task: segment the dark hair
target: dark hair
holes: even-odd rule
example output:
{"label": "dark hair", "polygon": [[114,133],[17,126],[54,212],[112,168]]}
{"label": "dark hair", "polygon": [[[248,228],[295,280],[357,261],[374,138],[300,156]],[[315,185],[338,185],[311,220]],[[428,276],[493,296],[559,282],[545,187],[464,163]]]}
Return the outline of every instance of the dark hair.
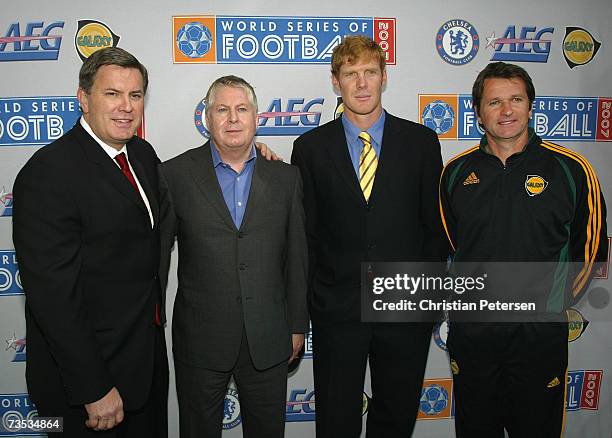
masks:
{"label": "dark hair", "polygon": [[489,78],[499,78],[512,79],[516,78],[520,79],[524,82],[530,105],[532,104],[535,99],[535,89],[531,78],[525,69],[517,65],[501,62],[495,62],[493,63],[489,63],[478,75],[474,83],[472,91],[472,101],[477,114],[479,113],[480,105],[484,89],[485,80]]}
{"label": "dark hair", "polygon": [[252,86],[244,79],[233,75],[229,75],[218,78],[214,81],[209,88],[205,97],[205,113],[208,114],[209,109],[211,109],[214,104],[217,91],[221,88],[226,87],[241,88],[245,90],[251,104],[256,112],[258,108],[257,100],[255,92]]}
{"label": "dark hair", "polygon": [[384,72],[386,63],[386,56],[380,45],[370,38],[362,35],[356,35],[352,36],[348,36],[343,40],[341,44],[335,47],[332,54],[331,67],[332,76],[338,77],[342,64],[354,64],[360,61],[368,61],[373,60],[379,64],[381,72]]}
{"label": "dark hair", "polygon": [[79,87],[89,94],[94,83],[96,74],[101,67],[107,65],[115,65],[127,68],[133,68],[139,70],[142,76],[143,82],[143,90],[145,94],[148,86],[148,74],[144,65],[139,62],[137,58],[125,50],[117,47],[109,47],[95,51],[83,64],[79,73]]}

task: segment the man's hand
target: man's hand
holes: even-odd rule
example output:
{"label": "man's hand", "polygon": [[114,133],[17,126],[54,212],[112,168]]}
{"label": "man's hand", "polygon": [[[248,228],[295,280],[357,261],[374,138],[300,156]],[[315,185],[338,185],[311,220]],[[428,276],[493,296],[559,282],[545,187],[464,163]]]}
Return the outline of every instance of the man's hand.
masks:
{"label": "man's hand", "polygon": [[292,337],[293,350],[288,362],[289,363],[293,362],[299,355],[300,352],[304,345],[304,342],[305,338],[304,334],[293,334]]}
{"label": "man's hand", "polygon": [[255,145],[256,147],[264,158],[269,161],[271,160],[276,161],[284,161],[283,158],[278,155],[270,148],[264,143],[256,142]]}
{"label": "man's hand", "polygon": [[123,405],[122,399],[117,389],[114,386],[103,398],[95,402],[84,405],[89,417],[86,421],[86,426],[97,431],[110,429],[122,422],[124,418]]}

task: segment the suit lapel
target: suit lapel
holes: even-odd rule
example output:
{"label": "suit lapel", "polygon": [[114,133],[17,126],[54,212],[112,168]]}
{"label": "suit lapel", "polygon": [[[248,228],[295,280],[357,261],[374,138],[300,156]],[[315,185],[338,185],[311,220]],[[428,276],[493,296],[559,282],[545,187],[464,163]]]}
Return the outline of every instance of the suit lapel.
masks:
{"label": "suit lapel", "polygon": [[199,189],[205,197],[214,208],[227,226],[235,230],[236,228],[226,204],[213,166],[212,157],[210,149],[212,146],[210,141],[203,146],[193,155],[190,172],[195,182]]}
{"label": "suit lapel", "polygon": [[128,154],[130,163],[147,198],[152,213],[154,226],[158,224],[159,214],[159,203],[150,180],[141,161],[139,159],[137,153],[132,153],[132,149],[128,144]]}
{"label": "suit lapel", "polygon": [[243,229],[253,215],[255,211],[259,208],[259,204],[265,199],[265,194],[268,188],[268,174],[269,168],[272,164],[260,155],[257,149],[257,158],[255,161],[255,165],[253,172],[247,205],[240,229]]}
{"label": "suit lapel", "polygon": [[97,142],[86,132],[78,121],[74,128],[80,140],[80,144],[85,154],[89,161],[97,165],[97,170],[105,181],[109,181],[121,195],[136,205],[145,212],[148,217],[148,212],[142,199],[118,166],[113,161]]}
{"label": "suit lapel", "polygon": [[334,122],[335,124],[329,143],[328,151],[332,162],[336,167],[342,179],[346,185],[350,193],[361,203],[365,203],[365,199],[362,192],[348,151],[348,147],[342,123],[340,117]]}

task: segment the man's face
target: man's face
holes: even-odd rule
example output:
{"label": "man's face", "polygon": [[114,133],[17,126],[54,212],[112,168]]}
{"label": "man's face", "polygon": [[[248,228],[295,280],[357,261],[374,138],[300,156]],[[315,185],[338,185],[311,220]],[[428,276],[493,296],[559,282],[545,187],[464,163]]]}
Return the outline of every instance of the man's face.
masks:
{"label": "man's face", "polygon": [[95,76],[93,85],[89,94],[79,88],[77,95],[83,112],[83,116],[98,138],[110,146],[118,150],[134,136],[141,123],[144,109],[144,98],[143,79],[139,69],[121,67],[116,65],[106,65],[99,68]]}
{"label": "man's face", "polygon": [[221,149],[243,149],[248,147],[252,144],[256,129],[257,114],[255,109],[249,100],[248,95],[246,90],[242,88],[225,86],[217,90],[214,97],[214,102],[211,108],[207,108],[206,117],[207,127],[216,146]]}
{"label": "man's face", "polygon": [[333,84],[341,93],[345,112],[350,117],[357,115],[368,116],[366,115],[378,116],[382,110],[381,97],[382,93],[382,89],[387,79],[386,71],[381,71],[379,63],[373,59],[368,60],[360,60],[353,64],[343,63],[337,77],[332,74],[332,80]]}
{"label": "man's face", "polygon": [[483,126],[489,141],[494,143],[524,140],[527,135],[529,117],[531,117],[531,108],[524,81],[518,78],[487,78],[484,83],[484,88],[478,112],[478,120]]}

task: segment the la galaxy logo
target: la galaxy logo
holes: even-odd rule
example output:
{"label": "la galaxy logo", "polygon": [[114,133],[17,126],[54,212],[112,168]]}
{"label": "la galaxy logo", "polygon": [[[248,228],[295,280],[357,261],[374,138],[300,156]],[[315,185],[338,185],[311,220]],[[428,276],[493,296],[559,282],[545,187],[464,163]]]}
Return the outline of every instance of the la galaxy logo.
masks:
{"label": "la galaxy logo", "polygon": [[240,409],[238,394],[236,390],[232,388],[228,388],[224,401],[223,413],[222,428],[225,429],[231,429],[237,426],[241,422]]}
{"label": "la galaxy logo", "polygon": [[13,200],[12,193],[7,192],[4,186],[0,191],[0,217],[7,216],[12,216],[12,212]]}
{"label": "la galaxy logo", "polygon": [[464,20],[458,19],[446,21],[439,29],[436,36],[436,48],[441,58],[448,63],[454,65],[463,65],[468,63],[473,60],[477,53],[480,45],[479,36],[476,30],[472,24]]}
{"label": "la galaxy logo", "polygon": [[336,119],[342,116],[342,114],[344,111],[344,107],[343,100],[341,97],[337,97],[337,101],[335,110],[334,111],[334,119]]}
{"label": "la galaxy logo", "polygon": [[536,175],[527,175],[525,183],[525,189],[528,195],[531,197],[541,194],[545,190],[549,183],[540,176]]}
{"label": "la galaxy logo", "polygon": [[362,416],[363,416],[368,412],[369,408],[370,400],[371,398],[367,393],[363,392],[362,403]]}
{"label": "la galaxy logo", "polygon": [[568,341],[573,342],[577,340],[585,331],[589,323],[578,310],[571,308],[566,310],[567,317],[568,321]]}
{"label": "la galaxy logo", "polygon": [[5,351],[14,350],[15,352],[14,358],[11,362],[26,362],[26,338],[17,338],[15,332],[12,337],[5,340],[6,344]]}
{"label": "la galaxy logo", "polygon": [[572,69],[577,66],[589,63],[597,53],[601,45],[601,43],[595,40],[595,39],[589,31],[580,27],[566,27],[566,31],[563,43],[563,53],[568,66]]}
{"label": "la galaxy logo", "polygon": [[83,62],[96,51],[108,47],[117,47],[120,37],[112,32],[112,30],[104,23],[94,20],[78,20],[78,29],[75,35],[75,47],[79,56]]}

